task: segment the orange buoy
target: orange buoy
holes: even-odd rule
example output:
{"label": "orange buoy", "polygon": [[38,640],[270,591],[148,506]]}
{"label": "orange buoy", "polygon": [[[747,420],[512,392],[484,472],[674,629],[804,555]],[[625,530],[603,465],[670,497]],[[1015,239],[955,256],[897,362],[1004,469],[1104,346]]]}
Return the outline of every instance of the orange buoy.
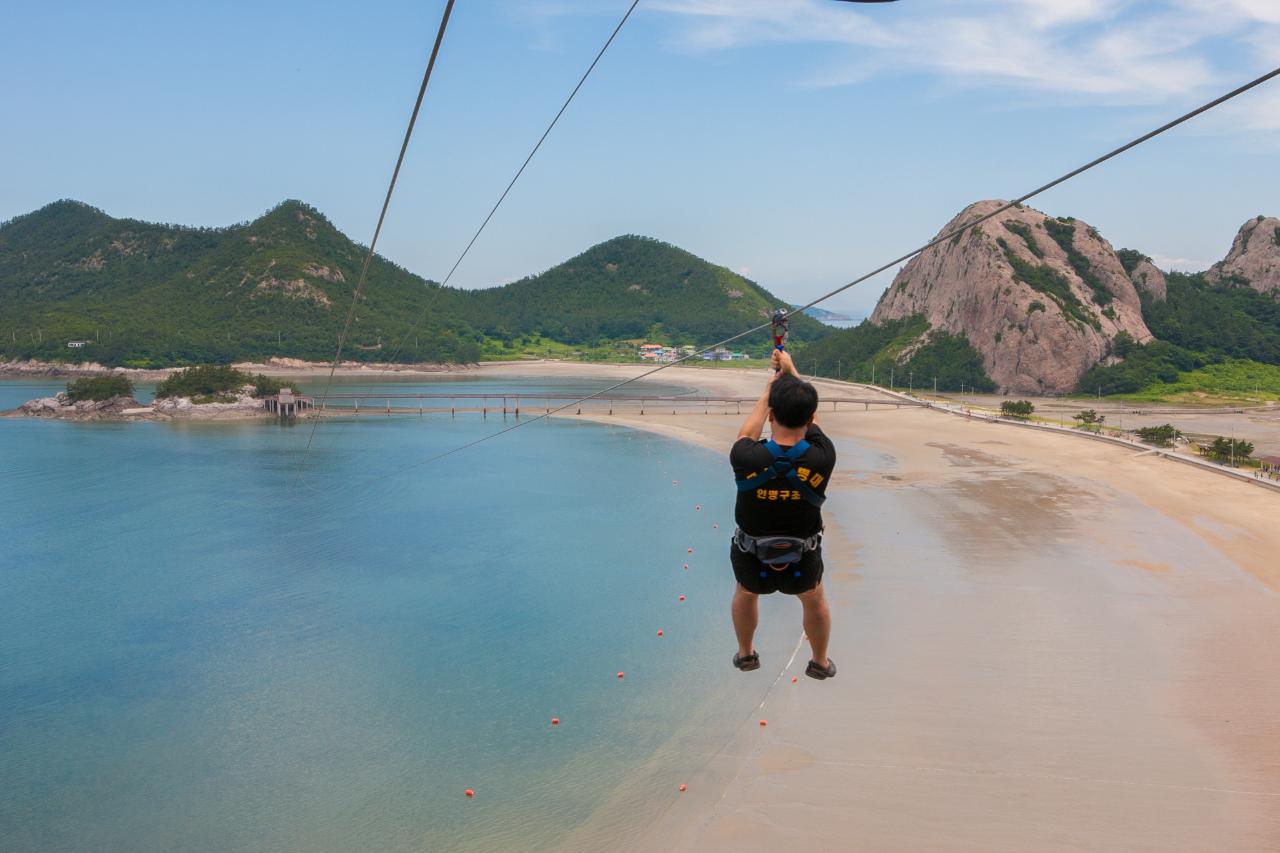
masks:
{"label": "orange buoy", "polygon": [[701,508],[700,505],[696,505],[695,508],[696,511],[700,511]]}
{"label": "orange buoy", "polygon": [[690,564],[686,563],[684,564],[683,565],[683,569],[687,571],[689,569],[689,565]]}
{"label": "orange buoy", "polygon": [[624,672],[620,671],[616,674],[618,679],[623,679],[624,677]]}
{"label": "orange buoy", "polygon": [[718,529],[718,525],[717,523],[713,523],[713,529]]}
{"label": "orange buoy", "polygon": [[687,553],[692,554],[693,552],[693,548],[691,547],[687,549]]}
{"label": "orange buoy", "polygon": [[469,788],[464,791],[466,797],[470,798],[474,797],[475,791]]}
{"label": "orange buoy", "polygon": [[679,785],[679,791],[684,793],[687,789],[687,785],[683,783]]}
{"label": "orange buoy", "polygon": [[761,719],[758,724],[762,727],[764,727],[767,725],[767,721],[765,719]]}
{"label": "orange buoy", "polygon": [[560,721],[558,717],[554,717],[552,718],[551,719],[551,725],[554,726],[558,726]]}
{"label": "orange buoy", "polygon": [[798,677],[794,676],[793,676],[791,680],[793,684],[798,682]]}
{"label": "orange buoy", "polygon": [[679,595],[678,600],[681,601],[685,601],[685,595],[681,594],[683,595]]}
{"label": "orange buoy", "polygon": [[672,482],[674,487],[674,485],[678,485],[678,480],[673,480]]}
{"label": "orange buoy", "polygon": [[658,637],[660,637],[664,636],[664,633],[662,629],[660,629],[656,632]]}

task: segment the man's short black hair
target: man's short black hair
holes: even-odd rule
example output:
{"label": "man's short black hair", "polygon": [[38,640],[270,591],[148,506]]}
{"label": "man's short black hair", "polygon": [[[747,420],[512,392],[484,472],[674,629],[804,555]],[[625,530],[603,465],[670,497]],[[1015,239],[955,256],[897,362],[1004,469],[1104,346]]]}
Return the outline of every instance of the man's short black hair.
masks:
{"label": "man's short black hair", "polygon": [[818,395],[812,384],[790,375],[785,375],[776,379],[771,387],[769,395],[769,406],[776,421],[784,427],[795,428],[806,426],[817,411]]}

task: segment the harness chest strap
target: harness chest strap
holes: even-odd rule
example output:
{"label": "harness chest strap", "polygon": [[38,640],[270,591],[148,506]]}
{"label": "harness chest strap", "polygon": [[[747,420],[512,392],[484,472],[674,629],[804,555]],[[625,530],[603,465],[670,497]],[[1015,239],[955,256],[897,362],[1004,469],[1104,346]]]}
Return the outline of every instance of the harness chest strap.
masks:
{"label": "harness chest strap", "polygon": [[791,488],[799,492],[805,501],[816,507],[821,507],[826,497],[819,493],[800,478],[795,464],[799,459],[811,446],[807,440],[802,439],[786,451],[771,438],[763,445],[773,457],[771,465],[749,477],[736,481],[738,492],[745,492],[762,486],[775,478],[784,478]]}

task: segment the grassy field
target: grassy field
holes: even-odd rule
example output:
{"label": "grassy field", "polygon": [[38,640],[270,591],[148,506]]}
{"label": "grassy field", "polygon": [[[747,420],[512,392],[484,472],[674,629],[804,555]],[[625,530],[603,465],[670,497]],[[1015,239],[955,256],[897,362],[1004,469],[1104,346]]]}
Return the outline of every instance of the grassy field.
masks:
{"label": "grassy field", "polygon": [[1180,374],[1176,382],[1154,384],[1137,393],[1108,396],[1109,400],[1127,400],[1137,402],[1155,402],[1200,405],[1227,405],[1260,404],[1280,399],[1280,366],[1241,360],[1230,360]]}

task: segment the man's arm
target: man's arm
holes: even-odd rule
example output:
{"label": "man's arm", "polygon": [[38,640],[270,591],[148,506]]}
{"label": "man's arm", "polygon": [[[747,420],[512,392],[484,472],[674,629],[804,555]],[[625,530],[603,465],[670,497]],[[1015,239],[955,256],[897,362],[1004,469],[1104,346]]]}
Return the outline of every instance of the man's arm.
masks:
{"label": "man's arm", "polygon": [[772,355],[772,366],[776,372],[769,379],[760,397],[755,404],[739,432],[738,439],[747,438],[753,441],[759,441],[769,412],[768,399],[772,384],[779,375],[790,374],[798,377],[794,364],[789,353],[775,349]]}
{"label": "man's arm", "polygon": [[769,393],[776,374],[768,379],[768,381],[761,395],[755,404],[739,431],[737,439],[747,438],[753,441],[759,441],[764,425],[768,417],[769,407],[768,403]]}

